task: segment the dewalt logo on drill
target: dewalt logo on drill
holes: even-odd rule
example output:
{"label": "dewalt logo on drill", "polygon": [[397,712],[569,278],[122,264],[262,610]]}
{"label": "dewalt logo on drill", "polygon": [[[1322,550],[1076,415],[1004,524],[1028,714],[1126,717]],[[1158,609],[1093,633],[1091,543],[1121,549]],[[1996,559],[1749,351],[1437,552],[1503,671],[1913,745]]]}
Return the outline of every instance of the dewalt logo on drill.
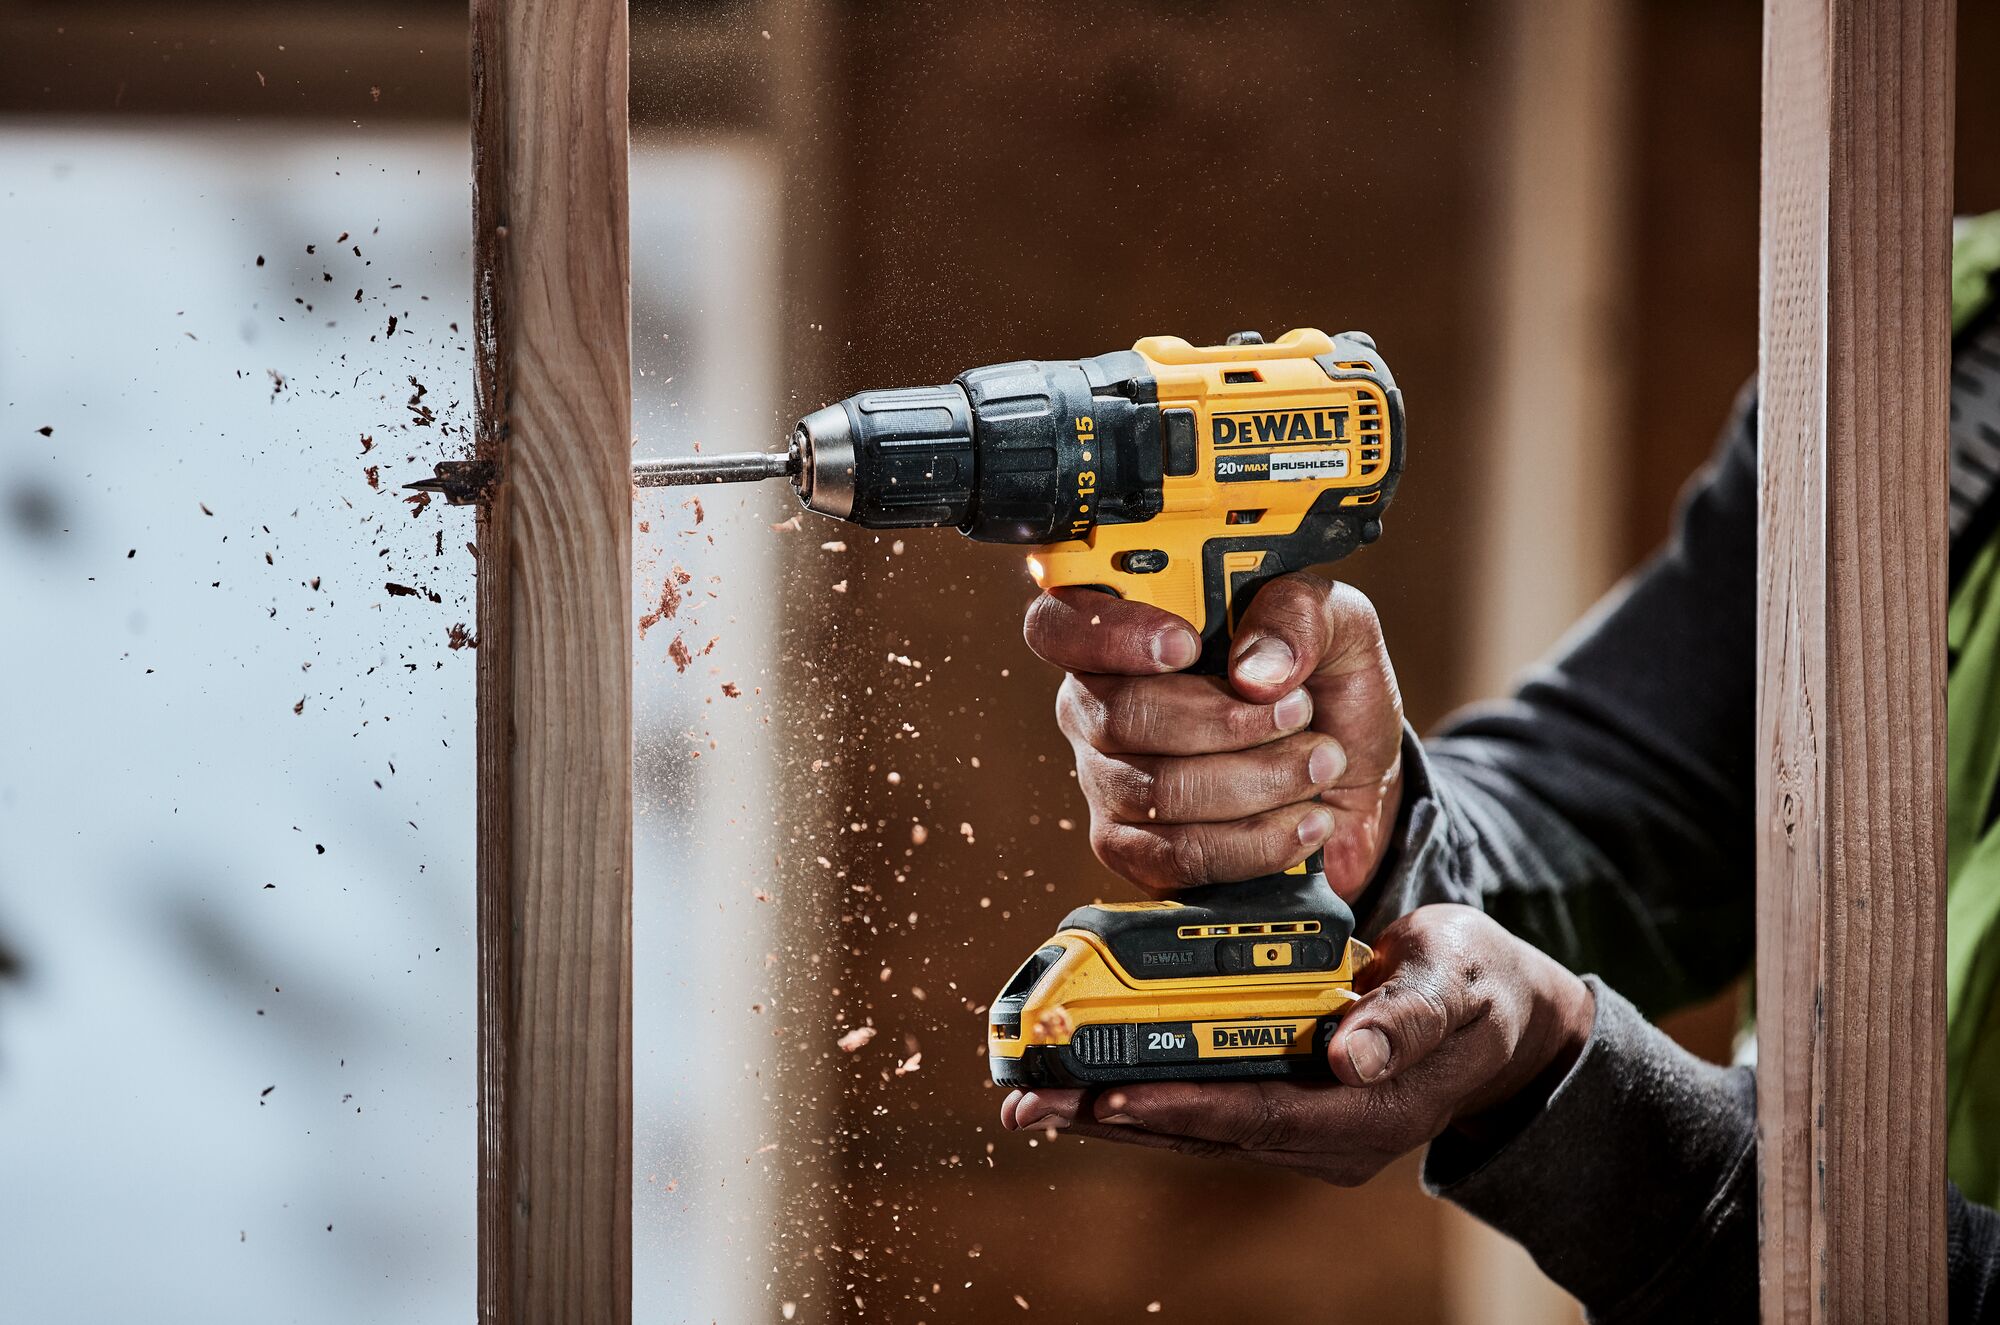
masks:
{"label": "dewalt logo on drill", "polygon": [[1250,445],[1271,446],[1310,442],[1348,442],[1348,411],[1342,408],[1218,413],[1212,416],[1212,438],[1216,446]]}

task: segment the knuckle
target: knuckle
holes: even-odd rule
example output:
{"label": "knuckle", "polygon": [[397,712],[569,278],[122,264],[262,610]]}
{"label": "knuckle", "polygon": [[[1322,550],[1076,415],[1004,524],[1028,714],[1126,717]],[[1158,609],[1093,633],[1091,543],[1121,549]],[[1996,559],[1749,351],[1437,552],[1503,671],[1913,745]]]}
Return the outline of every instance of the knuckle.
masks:
{"label": "knuckle", "polygon": [[1253,863],[1259,868],[1274,869],[1290,864],[1294,859],[1303,859],[1307,852],[1298,839],[1295,815],[1273,813],[1265,816],[1260,830],[1254,840],[1259,859]]}
{"label": "knuckle", "polygon": [[1057,691],[1056,714],[1059,729],[1071,739],[1096,748],[1102,747],[1107,718],[1105,702],[1074,675],[1069,675]]}
{"label": "knuckle", "polygon": [[1322,602],[1328,614],[1351,628],[1358,627],[1380,634],[1379,617],[1372,600],[1355,587],[1344,582],[1332,582]]}
{"label": "knuckle", "polygon": [[1102,698],[1102,723],[1101,734],[1107,748],[1130,749],[1153,749],[1163,727],[1161,707],[1147,697],[1139,687],[1130,684],[1117,687]]}
{"label": "knuckle", "polygon": [[1164,851],[1157,834],[1107,820],[1093,811],[1090,842],[1094,854],[1105,867],[1157,898],[1171,893],[1176,885],[1172,875],[1163,865]]}
{"label": "knuckle", "polygon": [[1208,881],[1211,858],[1211,852],[1206,833],[1198,829],[1190,828],[1163,834],[1160,839],[1163,853],[1162,874],[1170,880],[1185,886],[1194,886]]}
{"label": "knuckle", "polygon": [[1242,786],[1263,805],[1280,806],[1304,799],[1312,792],[1309,770],[1310,753],[1316,742],[1309,738],[1292,737],[1246,758]]}
{"label": "knuckle", "polygon": [[1135,821],[1151,820],[1157,813],[1164,814],[1160,807],[1160,780],[1149,765],[1136,761],[1120,759],[1104,759],[1097,762],[1092,778],[1093,788],[1109,814],[1117,818]]}
{"label": "knuckle", "polygon": [[1230,700],[1221,718],[1221,727],[1227,732],[1232,744],[1239,747],[1249,745],[1275,734],[1276,729],[1271,708]]}
{"label": "knuckle", "polygon": [[1268,604],[1266,610],[1294,614],[1316,613],[1326,600],[1332,583],[1309,572],[1297,572],[1278,577],[1266,586],[1256,599],[1260,605]]}
{"label": "knuckle", "polygon": [[1434,1045],[1443,1039],[1451,1023],[1451,1005],[1433,979],[1412,978],[1399,983],[1393,990],[1388,1007],[1396,1033],[1408,1048]]}
{"label": "knuckle", "polygon": [[1261,591],[1255,601],[1267,629],[1295,638],[1311,638],[1317,635],[1319,626],[1328,609],[1334,586],[1327,581],[1309,574],[1302,573],[1280,577]]}
{"label": "knuckle", "polygon": [[1093,852],[1100,862],[1115,873],[1130,877],[1125,867],[1126,847],[1121,834],[1114,826],[1106,822],[1093,806],[1089,836],[1089,842]]}

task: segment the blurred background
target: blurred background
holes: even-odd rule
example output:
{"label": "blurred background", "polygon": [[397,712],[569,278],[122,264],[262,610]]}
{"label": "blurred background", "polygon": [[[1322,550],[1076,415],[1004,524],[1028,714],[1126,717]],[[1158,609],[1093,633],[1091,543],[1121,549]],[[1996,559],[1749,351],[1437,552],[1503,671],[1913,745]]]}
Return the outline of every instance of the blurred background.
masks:
{"label": "blurred background", "polygon": [[[470,407],[466,18],[462,3],[0,0],[0,1071],[0,1288],[18,1321],[448,1321],[471,1313],[474,1255],[471,518],[403,501],[399,486],[460,446]],[[980,362],[1094,354],[1161,331],[1208,343],[1237,328],[1362,327],[1379,339],[1410,402],[1411,464],[1382,544],[1342,568],[1377,601],[1418,726],[1498,687],[1653,546],[1754,362],[1759,20],[1756,0],[948,4],[633,0],[632,199],[636,455],[773,445],[798,413],[860,387],[941,381]],[[720,490],[637,503],[635,619],[682,595],[637,644],[635,1315],[645,1321],[1287,1320],[1572,1321],[1577,1312],[1513,1250],[1418,1191],[1413,1161],[1352,1192],[1249,1169],[997,1132],[979,1013],[1009,972],[1073,904],[1120,890],[1093,861],[1051,706],[1056,680],[1019,643],[1029,586],[1017,555],[933,532],[892,541],[790,516],[784,493]],[[2000,80],[1960,78],[1958,210],[2000,208]],[[1723,1056],[1735,1011],[1728,997],[1672,1022],[1690,1045]],[[1961,58],[2000,49],[2000,12],[1963,6]]]}

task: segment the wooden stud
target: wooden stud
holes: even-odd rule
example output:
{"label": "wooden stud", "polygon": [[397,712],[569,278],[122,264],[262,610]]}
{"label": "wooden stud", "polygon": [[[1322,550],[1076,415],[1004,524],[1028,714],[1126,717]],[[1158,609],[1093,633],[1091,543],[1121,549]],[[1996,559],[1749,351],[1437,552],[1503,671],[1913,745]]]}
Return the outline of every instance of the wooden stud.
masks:
{"label": "wooden stud", "polygon": [[628,229],[627,15],[624,0],[471,0],[477,449],[498,475],[479,511],[478,908],[480,963],[479,1311],[482,1322],[628,1322],[631,1309],[631,376]]}
{"label": "wooden stud", "polygon": [[1759,428],[1761,449],[1758,741],[1760,814],[1757,980],[1764,1321],[1945,1320],[1943,1039],[1945,493],[1954,8],[1951,0],[1766,0]]}

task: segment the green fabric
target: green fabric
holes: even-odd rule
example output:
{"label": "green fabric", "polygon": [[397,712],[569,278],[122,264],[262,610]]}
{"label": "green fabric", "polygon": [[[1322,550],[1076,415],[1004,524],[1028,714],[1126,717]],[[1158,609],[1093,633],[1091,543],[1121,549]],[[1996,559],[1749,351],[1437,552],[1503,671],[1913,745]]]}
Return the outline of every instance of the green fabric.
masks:
{"label": "green fabric", "polygon": [[1948,641],[1952,663],[1948,682],[1947,899],[1947,1101],[1949,1173],[1968,1199],[1990,1206],[2000,1204],[2000,835],[1988,816],[2000,777],[2000,539],[1989,540],[1954,593],[1948,619]]}
{"label": "green fabric", "polygon": [[1975,217],[1957,219],[1954,225],[1952,260],[1952,329],[1955,334],[1992,301],[1994,274],[2000,271],[2000,211]]}

